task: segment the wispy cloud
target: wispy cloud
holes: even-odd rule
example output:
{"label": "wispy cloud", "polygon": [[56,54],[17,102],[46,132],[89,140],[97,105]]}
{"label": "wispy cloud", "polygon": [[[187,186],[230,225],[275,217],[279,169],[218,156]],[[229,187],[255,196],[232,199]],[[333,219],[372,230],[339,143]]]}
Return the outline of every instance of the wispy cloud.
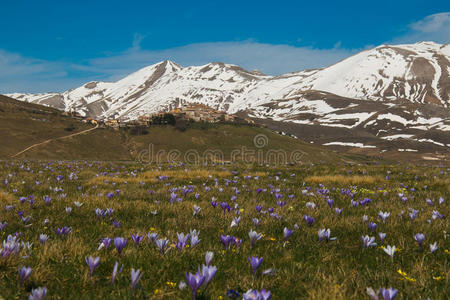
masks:
{"label": "wispy cloud", "polygon": [[93,58],[82,64],[75,64],[64,62],[53,62],[23,57],[17,54],[4,51],[0,51],[0,93],[12,92],[16,91],[25,92],[63,91],[75,87],[91,80],[115,81],[143,67],[165,60],[171,60],[183,66],[198,65],[206,64],[210,62],[224,62],[237,65],[250,70],[259,70],[267,74],[274,75],[307,69],[325,67],[349,56],[359,50],[352,50],[344,49],[337,45],[331,49],[318,49],[310,47],[296,47],[288,45],[276,45],[260,43],[254,41],[199,43],[162,50],[144,50],[140,46],[143,36],[136,34],[131,47],[125,51],[98,58]]}
{"label": "wispy cloud", "polygon": [[199,43],[163,50],[154,51],[141,49],[134,47],[116,55],[89,60],[89,66],[94,70],[102,71],[109,75],[113,79],[129,73],[134,70],[166,59],[172,60],[183,66],[200,65],[212,62],[224,62],[238,65],[244,68],[251,70],[257,69],[267,74],[274,75],[301,70],[313,68],[318,68],[327,66],[345,58],[356,52],[356,50],[349,50],[338,47],[331,49],[317,49],[309,47],[296,47],[288,45],[276,45],[260,43],[252,41],[245,41],[241,42],[229,42]]}
{"label": "wispy cloud", "polygon": [[393,43],[413,43],[421,41],[433,41],[439,43],[450,43],[450,12],[444,12],[435,14],[426,17],[409,25],[406,29],[406,33],[403,35],[394,39],[393,38]]}
{"label": "wispy cloud", "polygon": [[59,91],[73,87],[73,84],[78,82],[69,76],[70,64],[59,62],[53,62],[32,58],[25,57],[18,54],[5,51],[0,49],[0,93],[15,92],[15,91],[24,92],[28,92]]}

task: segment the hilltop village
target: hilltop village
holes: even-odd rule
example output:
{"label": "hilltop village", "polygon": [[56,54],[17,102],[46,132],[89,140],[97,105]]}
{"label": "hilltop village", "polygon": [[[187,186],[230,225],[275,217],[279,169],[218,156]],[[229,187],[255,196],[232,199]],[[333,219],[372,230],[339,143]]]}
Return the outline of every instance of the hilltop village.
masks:
{"label": "hilltop village", "polygon": [[86,123],[96,125],[102,128],[110,128],[118,130],[124,128],[149,127],[155,125],[165,125],[186,124],[190,122],[221,123],[250,124],[254,124],[253,120],[247,118],[243,118],[233,114],[228,114],[224,111],[220,111],[203,104],[185,104],[181,106],[167,111],[163,111],[156,113],[139,116],[136,120],[123,120],[119,118],[110,118],[103,120],[99,120],[87,117],[84,117],[75,112],[65,112],[65,114]]}

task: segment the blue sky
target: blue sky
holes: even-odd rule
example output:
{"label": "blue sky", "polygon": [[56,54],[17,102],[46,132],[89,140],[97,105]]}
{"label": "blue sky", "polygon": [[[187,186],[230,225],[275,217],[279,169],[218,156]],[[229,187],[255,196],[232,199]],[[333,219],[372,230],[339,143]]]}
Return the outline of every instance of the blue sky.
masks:
{"label": "blue sky", "polygon": [[26,92],[64,91],[92,80],[116,80],[140,68],[165,59],[170,59],[184,66],[204,64],[213,61],[221,61],[240,65],[249,69],[258,69],[268,74],[278,74],[310,68],[324,67],[343,59],[359,51],[385,43],[409,43],[427,40],[443,43],[450,43],[450,1],[315,1],[191,1],[32,1],[3,1],[0,22],[0,93],[19,91]]}

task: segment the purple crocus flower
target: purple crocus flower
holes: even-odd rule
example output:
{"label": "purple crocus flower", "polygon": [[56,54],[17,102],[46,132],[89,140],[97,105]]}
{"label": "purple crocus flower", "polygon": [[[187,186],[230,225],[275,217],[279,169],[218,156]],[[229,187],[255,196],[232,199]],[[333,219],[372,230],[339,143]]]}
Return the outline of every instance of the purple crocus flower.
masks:
{"label": "purple crocus flower", "polygon": [[208,251],[207,253],[206,251],[205,258],[205,262],[207,266],[209,266],[214,256],[214,253],[210,251]]}
{"label": "purple crocus flower", "polygon": [[186,273],[185,272],[185,277],[187,282],[191,289],[192,293],[192,298],[193,300],[196,299],[197,292],[206,279],[206,278],[199,270],[196,274]]}
{"label": "purple crocus flower", "polygon": [[189,234],[179,233],[177,233],[177,237],[178,241],[177,240],[175,244],[177,248],[177,249],[181,250],[185,248],[187,244],[189,238]]}
{"label": "purple crocus flower", "polygon": [[131,289],[134,289],[140,280],[142,276],[142,274],[139,269],[135,271],[135,270],[133,267],[131,270]]}
{"label": "purple crocus flower", "polygon": [[201,210],[201,207],[196,205],[194,205],[193,208],[193,216],[195,216],[199,214]]}
{"label": "purple crocus flower", "polygon": [[370,222],[368,226],[369,226],[369,229],[373,232],[375,231],[378,225],[376,223]]}
{"label": "purple crocus flower", "polygon": [[256,211],[259,212],[261,212],[262,208],[262,206],[261,205],[257,205],[256,207]]}
{"label": "purple crocus flower", "polygon": [[257,231],[250,230],[248,236],[249,234],[250,242],[250,248],[252,248],[255,242],[261,239],[262,238],[262,234],[260,233],[255,232]]}
{"label": "purple crocus flower", "polygon": [[250,256],[248,257],[248,261],[250,265],[254,276],[255,276],[258,268],[259,268],[263,261],[263,260],[262,256],[261,258]]}
{"label": "purple crocus flower", "polygon": [[102,239],[101,238],[101,242],[97,250],[101,250],[103,247],[108,248],[111,244],[113,240],[112,238],[107,237]]}
{"label": "purple crocus flower", "polygon": [[283,240],[286,242],[289,238],[292,235],[293,231],[289,229],[286,226],[283,230]]}
{"label": "purple crocus flower", "polygon": [[61,238],[68,234],[72,231],[72,228],[70,227],[64,226],[60,228],[55,228],[55,232],[58,236],[59,237]]}
{"label": "purple crocus flower", "polygon": [[49,205],[51,201],[51,197],[46,195],[44,196],[43,197],[44,203],[47,205]]}
{"label": "purple crocus flower", "polygon": [[112,274],[111,285],[112,285],[117,277],[118,276],[122,273],[124,265],[122,264],[120,269],[118,269],[118,265],[119,265],[117,261],[116,261],[114,265]]}
{"label": "purple crocus flower", "polygon": [[432,218],[433,220],[438,219],[436,218],[443,219],[444,217],[444,215],[439,212],[440,211],[434,210],[433,210],[432,214]]}
{"label": "purple crocus flower", "polygon": [[429,248],[430,246],[430,253],[433,253],[438,249],[437,242],[436,242],[432,244],[430,244]]}
{"label": "purple crocus flower", "polygon": [[106,214],[104,210],[98,208],[97,207],[94,211],[97,217],[99,217],[104,218]]}
{"label": "purple crocus flower", "polygon": [[19,272],[20,285],[23,285],[24,281],[31,275],[32,271],[31,267],[28,267],[22,266],[22,268],[20,268],[18,272]]}
{"label": "purple crocus flower", "polygon": [[369,237],[367,234],[366,236],[362,236],[363,247],[366,248],[373,246],[374,246],[378,245],[375,243],[375,237]]}
{"label": "purple crocus flower", "polygon": [[230,289],[228,289],[226,294],[228,298],[233,299],[239,299],[240,295],[236,290]]}
{"label": "purple crocus flower", "polygon": [[230,207],[229,206],[226,202],[221,202],[220,205],[224,213],[228,210],[229,210]]}
{"label": "purple crocus flower", "polygon": [[156,241],[158,237],[158,233],[153,232],[149,233],[151,232],[147,233],[147,236],[150,242],[154,242]]}
{"label": "purple crocus flower", "polygon": [[383,242],[386,236],[386,233],[379,232],[378,235],[381,242]]}
{"label": "purple crocus flower", "polygon": [[94,270],[99,266],[100,262],[100,257],[96,257],[94,258],[91,256],[87,257],[89,258],[85,258],[85,262],[87,265],[89,269],[90,278],[91,277],[92,277]]}
{"label": "purple crocus flower", "polygon": [[329,197],[326,201],[329,207],[331,208],[333,206],[334,202],[334,200],[330,198]]}
{"label": "purple crocus flower", "polygon": [[422,247],[422,245],[425,239],[425,234],[421,233],[418,233],[414,235],[414,238],[420,247]]}
{"label": "purple crocus flower", "polygon": [[315,220],[316,219],[308,215],[304,215],[303,218],[308,225],[311,226],[314,222]]}
{"label": "purple crocus flower", "polygon": [[167,239],[157,239],[155,243],[157,247],[160,251],[161,254],[164,254],[165,253],[165,249],[168,245],[169,244],[169,240]]}
{"label": "purple crocus flower", "polygon": [[115,228],[120,228],[122,224],[121,221],[119,221],[113,220],[112,223]]}
{"label": "purple crocus flower", "polygon": [[393,300],[396,296],[398,292],[398,290],[391,287],[389,289],[383,288],[380,289],[381,297],[382,295],[383,300]]}
{"label": "purple crocus flower", "polygon": [[282,207],[286,205],[286,201],[277,201],[277,205],[280,207]]}
{"label": "purple crocus flower", "polygon": [[414,220],[417,218],[419,211],[414,209],[410,209],[409,215],[411,220],[413,221]]}
{"label": "purple crocus flower", "polygon": [[321,241],[325,239],[326,242],[333,241],[337,239],[336,237],[330,237],[331,233],[330,229],[319,229],[318,231],[319,243],[321,243]]}
{"label": "purple crocus flower", "polygon": [[131,237],[136,246],[140,244],[145,237],[145,236],[142,235],[142,236],[138,234],[131,234]]}
{"label": "purple crocus flower", "polygon": [[7,223],[5,220],[4,222],[0,222],[0,232],[4,231],[7,225]]}
{"label": "purple crocus flower", "polygon": [[190,230],[189,236],[190,238],[190,244],[191,248],[192,248],[199,244],[201,240],[199,237],[200,232],[194,229],[195,230]]}
{"label": "purple crocus flower", "polygon": [[342,213],[343,209],[336,207],[335,210],[336,214],[339,215]]}
{"label": "purple crocus flower", "polygon": [[233,237],[229,235],[222,235],[221,234],[220,239],[226,251],[229,247],[230,247],[233,241]]}
{"label": "purple crocus flower", "polygon": [[230,226],[231,228],[239,225],[241,220],[241,219],[240,215],[239,217],[234,217]]}
{"label": "purple crocus flower", "polygon": [[243,300],[267,300],[271,299],[271,292],[266,290],[267,289],[262,289],[260,293],[258,290],[250,290],[243,294]]}
{"label": "purple crocus flower", "polygon": [[120,256],[122,251],[126,245],[128,240],[122,237],[115,237],[114,240],[114,244],[119,256]]}
{"label": "purple crocus flower", "polygon": [[209,283],[215,275],[217,271],[217,267],[213,266],[203,265],[201,271],[202,274],[205,278],[203,285],[206,288]]}
{"label": "purple crocus flower", "polygon": [[49,238],[48,235],[44,234],[40,234],[39,236],[39,240],[41,244],[45,244]]}
{"label": "purple crocus flower", "polygon": [[381,210],[378,214],[378,215],[382,220],[384,224],[385,222],[389,217],[390,215],[390,212],[383,212]]}
{"label": "purple crocus flower", "polygon": [[45,287],[39,287],[35,289],[32,289],[31,293],[28,298],[28,300],[42,300],[46,297],[47,293],[47,288]]}
{"label": "purple crocus flower", "polygon": [[31,216],[23,217],[22,215],[21,218],[22,222],[26,224],[27,223],[31,220]]}

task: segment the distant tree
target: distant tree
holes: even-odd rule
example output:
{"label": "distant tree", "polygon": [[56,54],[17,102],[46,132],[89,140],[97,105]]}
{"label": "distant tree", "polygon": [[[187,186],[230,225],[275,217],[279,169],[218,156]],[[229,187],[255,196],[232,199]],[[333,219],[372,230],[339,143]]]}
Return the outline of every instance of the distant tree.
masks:
{"label": "distant tree", "polygon": [[185,118],[181,118],[181,117],[176,119],[175,128],[176,129],[182,132],[184,132],[187,128],[187,122]]}
{"label": "distant tree", "polygon": [[164,113],[164,120],[166,124],[171,125],[172,125],[172,126],[176,124],[176,120],[173,114],[166,113],[165,115]]}
{"label": "distant tree", "polygon": [[65,128],[65,131],[69,131],[70,132],[75,130],[76,128],[74,124],[70,124],[69,126]]}
{"label": "distant tree", "polygon": [[146,127],[144,126],[137,126],[132,128],[131,127],[130,134],[133,135],[144,135],[148,134],[148,131]]}

